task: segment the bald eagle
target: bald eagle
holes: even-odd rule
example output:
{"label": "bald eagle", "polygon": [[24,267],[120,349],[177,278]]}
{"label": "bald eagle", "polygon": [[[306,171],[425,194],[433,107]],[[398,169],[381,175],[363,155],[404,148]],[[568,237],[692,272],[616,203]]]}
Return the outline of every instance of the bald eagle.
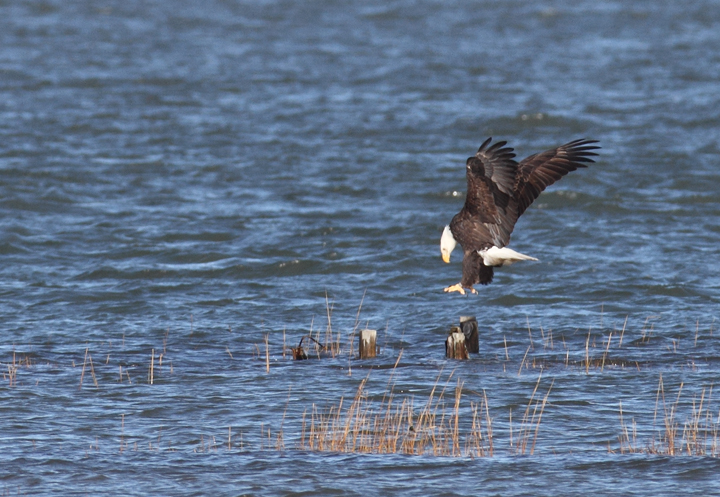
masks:
{"label": "bald eagle", "polygon": [[527,157],[518,164],[514,159],[513,148],[505,147],[507,141],[500,141],[490,145],[492,138],[488,138],[480,147],[475,155],[466,160],[467,194],[463,208],[444,229],[440,244],[442,259],[449,264],[451,253],[458,243],[463,248],[462,280],[457,284],[444,288],[445,292],[459,292],[464,295],[466,288],[475,293],[474,284],[488,285],[493,280],[493,268],[510,265],[516,261],[537,259],[517,252],[507,247],[514,227],[518,219],[545,188],[570,172],[594,162],[590,157],[598,155],[592,151],[600,148],[595,140],[579,139],[553,149]]}

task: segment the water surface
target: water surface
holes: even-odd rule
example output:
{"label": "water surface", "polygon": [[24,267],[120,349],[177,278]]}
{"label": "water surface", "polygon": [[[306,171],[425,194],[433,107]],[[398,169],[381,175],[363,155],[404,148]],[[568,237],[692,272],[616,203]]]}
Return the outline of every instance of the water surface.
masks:
{"label": "water surface", "polygon": [[[1,489],[11,494],[367,495],[388,493],[408,495],[574,495],[602,490],[630,495],[707,495],[716,490],[717,457],[653,455],[641,452],[665,430],[658,388],[661,375],[668,409],[675,404],[679,433],[704,394],[702,409],[716,423],[718,406],[709,390],[720,378],[718,335],[720,209],[718,205],[720,17],[715,1],[679,5],[650,2],[366,2],[356,5],[333,2],[75,2],[0,3],[0,311],[2,319],[0,405]],[[603,148],[595,166],[569,175],[539,198],[518,223],[511,247],[541,260],[498,270],[493,284],[466,298],[441,292],[461,276],[459,252],[447,266],[439,259],[439,233],[463,204],[465,160],[487,136],[508,140],[520,157],[582,137],[597,139]],[[491,458],[313,453],[299,447],[303,413],[350,398],[367,375],[369,396],[380,399],[391,378],[397,396],[422,404],[436,383],[463,381],[462,420],[469,423],[470,405],[485,391],[494,423],[495,455]],[[541,374],[539,393],[550,392],[532,457],[510,450],[509,412],[517,422]],[[482,350],[465,363],[444,360],[443,337],[461,315],[478,316]],[[343,350],[339,356],[296,363],[282,352],[312,330],[325,340],[328,309]],[[351,358],[349,344],[356,326],[378,329],[381,355],[368,363]],[[637,454],[622,454],[620,402],[626,424],[636,423]],[[272,441],[282,429],[285,451],[275,450],[260,434],[270,428]],[[265,335],[271,367],[266,373]]]}

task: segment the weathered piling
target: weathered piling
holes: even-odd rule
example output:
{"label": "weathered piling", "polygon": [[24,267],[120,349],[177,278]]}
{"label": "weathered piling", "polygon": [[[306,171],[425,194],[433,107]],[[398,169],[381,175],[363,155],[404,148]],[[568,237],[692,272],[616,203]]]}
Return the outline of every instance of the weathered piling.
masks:
{"label": "weathered piling", "polygon": [[460,328],[456,326],[453,326],[447,339],[446,340],[446,357],[450,359],[457,359],[461,360],[468,359],[469,357],[466,345],[465,336]]}
{"label": "weathered piling", "polygon": [[296,360],[307,360],[308,358],[307,354],[303,347],[300,344],[298,347],[294,348],[290,347],[293,355],[293,359]]}
{"label": "weathered piling", "polygon": [[478,323],[475,316],[460,316],[460,327],[465,337],[465,343],[468,353],[479,353],[479,340]]}
{"label": "weathered piling", "polygon": [[292,347],[290,348],[292,352],[294,360],[307,360],[308,356],[306,351],[303,347],[303,342],[306,337],[312,339],[312,337],[306,336],[302,336],[297,347]]}
{"label": "weathered piling", "polygon": [[360,333],[359,340],[359,355],[360,359],[366,359],[375,357],[377,352],[376,344],[377,332],[376,330],[367,329],[363,329]]}

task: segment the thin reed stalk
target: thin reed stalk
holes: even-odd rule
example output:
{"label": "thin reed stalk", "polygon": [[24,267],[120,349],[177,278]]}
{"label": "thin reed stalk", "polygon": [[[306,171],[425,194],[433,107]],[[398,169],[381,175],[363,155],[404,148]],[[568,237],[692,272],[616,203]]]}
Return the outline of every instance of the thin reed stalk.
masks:
{"label": "thin reed stalk", "polygon": [[265,355],[266,369],[266,373],[269,373],[270,369],[269,352],[269,333],[265,333]]}
{"label": "thin reed stalk", "polygon": [[152,385],[154,384],[154,353],[154,349],[152,349],[151,354],[151,361],[149,371],[149,384]]}
{"label": "thin reed stalk", "polygon": [[82,385],[84,377],[86,365],[87,363],[87,359],[89,347],[87,347],[85,352],[85,356],[83,364],[79,386],[79,389],[82,389]]}

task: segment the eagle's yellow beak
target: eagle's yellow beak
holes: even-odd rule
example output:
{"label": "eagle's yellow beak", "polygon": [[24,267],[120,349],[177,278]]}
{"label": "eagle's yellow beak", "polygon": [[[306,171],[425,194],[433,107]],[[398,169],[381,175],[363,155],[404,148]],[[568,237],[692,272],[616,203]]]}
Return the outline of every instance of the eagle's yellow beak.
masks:
{"label": "eagle's yellow beak", "polygon": [[450,261],[450,255],[448,254],[443,253],[442,255],[441,253],[442,258],[445,263],[449,263]]}

